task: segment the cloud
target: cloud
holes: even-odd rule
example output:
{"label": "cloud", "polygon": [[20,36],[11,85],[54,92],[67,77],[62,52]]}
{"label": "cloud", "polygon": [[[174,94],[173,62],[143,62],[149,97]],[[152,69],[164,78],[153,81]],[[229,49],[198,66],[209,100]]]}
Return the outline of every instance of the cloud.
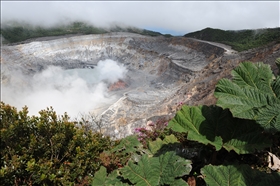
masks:
{"label": "cloud", "polygon": [[115,97],[109,95],[108,90],[108,85],[124,78],[127,71],[124,66],[120,65],[116,62],[111,60],[106,60],[104,61],[100,61],[94,69],[79,69],[65,70],[60,67],[54,66],[50,66],[41,72],[36,73],[33,77],[27,76],[18,71],[10,72],[10,74],[5,74],[11,77],[9,83],[2,84],[2,100],[6,103],[13,105],[20,109],[25,105],[27,105],[31,115],[38,115],[39,111],[48,107],[52,106],[57,113],[61,115],[66,111],[72,118],[77,117],[79,113],[87,113],[90,111],[106,104],[112,103],[114,101]]}
{"label": "cloud", "polygon": [[184,34],[188,32],[199,30],[208,27],[230,30],[249,29],[271,27],[279,27],[279,2],[275,1],[252,2],[254,1],[240,2],[231,1],[221,2],[220,1],[214,2],[200,1],[196,2],[186,1],[177,1],[173,2],[163,1],[155,1],[151,2],[147,1],[124,1],[108,2],[104,1],[92,2],[88,1],[84,2],[58,2],[52,1],[50,2],[45,1],[41,2],[1,2],[2,10],[2,22],[14,19],[28,22],[39,25],[50,26],[57,24],[66,23],[70,21],[81,20],[97,26],[109,26],[113,24],[122,24],[130,26],[135,26],[141,28],[153,28],[158,29],[155,31],[168,30]]}

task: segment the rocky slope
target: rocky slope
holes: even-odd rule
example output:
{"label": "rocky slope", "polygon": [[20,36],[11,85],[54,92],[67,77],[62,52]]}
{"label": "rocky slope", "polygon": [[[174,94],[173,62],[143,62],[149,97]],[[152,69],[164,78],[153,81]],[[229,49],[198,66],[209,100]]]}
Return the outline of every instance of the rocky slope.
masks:
{"label": "rocky slope", "polygon": [[62,66],[67,69],[93,67],[101,60],[110,59],[123,63],[128,70],[127,77],[113,85],[109,88],[112,94],[118,95],[118,100],[110,105],[104,105],[104,107],[96,111],[101,114],[103,126],[103,132],[110,135],[118,138],[123,137],[132,133],[135,127],[145,126],[149,120],[155,120],[160,117],[171,118],[182,103],[193,105],[202,104],[212,104],[216,102],[213,96],[215,85],[220,78],[225,77],[230,77],[230,71],[241,62],[246,60],[255,61],[263,61],[269,64],[274,64],[275,59],[280,56],[280,45],[272,44],[266,47],[240,53],[235,52],[228,47],[217,43],[206,42],[184,37],[175,37],[167,38],[162,36],[156,37],[151,37],[128,33],[113,33],[109,34],[78,36],[45,41],[38,41],[12,46],[2,46],[1,60],[2,70],[7,72],[12,69],[18,69],[30,75],[43,69],[50,65]]}

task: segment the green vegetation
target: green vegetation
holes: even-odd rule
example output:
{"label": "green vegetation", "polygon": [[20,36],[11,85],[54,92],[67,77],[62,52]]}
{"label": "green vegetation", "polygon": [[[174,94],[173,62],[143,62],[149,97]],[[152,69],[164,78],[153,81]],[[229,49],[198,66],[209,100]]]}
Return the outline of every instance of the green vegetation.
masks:
{"label": "green vegetation", "polygon": [[271,142],[267,137],[262,135],[262,128],[253,121],[247,120],[243,120],[238,118],[234,118],[229,111],[216,106],[196,106],[192,107],[188,106],[183,106],[181,110],[177,112],[176,116],[170,121],[169,126],[172,129],[177,132],[184,132],[188,133],[187,138],[189,140],[196,141],[206,145],[210,144],[215,147],[217,151],[221,150],[222,148],[230,152],[232,150],[239,154],[245,154],[253,152],[257,149],[261,150],[262,149],[271,146]]}
{"label": "green vegetation", "polygon": [[24,107],[22,111],[17,112],[15,108],[1,102],[1,158],[0,181],[2,185],[66,185],[70,185],[74,183],[83,183],[90,182],[90,176],[100,167],[98,157],[101,152],[109,148],[112,142],[108,137],[104,137],[99,133],[95,133],[85,130],[85,126],[76,127],[74,123],[69,121],[69,117],[66,115],[58,117],[52,109],[43,110],[38,117],[33,116],[31,117],[27,115],[28,113],[27,107]]}
{"label": "green vegetation", "polygon": [[27,24],[14,23],[10,26],[4,26],[1,30],[1,35],[8,41],[12,43],[15,42],[19,42],[24,41],[28,39],[40,37],[53,36],[57,36],[69,34],[98,34],[107,33],[107,31],[101,28],[90,26],[84,23],[80,22],[74,22],[74,23],[67,25],[63,25],[49,28],[39,27],[40,26],[35,27],[31,25]]}
{"label": "green vegetation", "polygon": [[218,105],[224,108],[229,108],[234,117],[242,118],[247,119],[254,120],[261,126],[266,130],[273,131],[279,131],[280,129],[280,76],[275,78],[269,66],[262,63],[253,64],[247,62],[242,64],[232,71],[233,80],[231,81],[224,79],[220,80],[216,88],[215,95],[218,99],[217,105]]}
{"label": "green vegetation", "polygon": [[185,37],[189,37],[203,40],[217,42],[226,44],[230,46],[235,50],[241,52],[239,51],[244,51],[250,49],[260,47],[265,45],[273,41],[279,43],[280,41],[280,28],[273,28],[261,29],[251,30],[229,31],[221,30],[219,29],[207,28],[200,31],[198,31],[186,34]]}
{"label": "green vegetation", "polygon": [[15,22],[8,26],[3,26],[1,29],[1,34],[7,41],[11,43],[24,41],[28,39],[41,37],[52,36],[58,36],[70,34],[84,34],[82,35],[91,34],[101,34],[113,32],[126,32],[142,34],[142,35],[157,36],[162,35],[158,32],[157,32],[130,27],[127,28],[121,27],[116,26],[108,29],[97,27],[81,22],[74,22],[67,25],[61,25],[48,28],[41,27],[39,26],[35,27],[31,25],[27,24],[19,23]]}
{"label": "green vegetation", "polygon": [[270,152],[280,158],[279,99],[280,95],[279,76],[275,77],[269,66],[262,63],[256,63],[244,62],[232,71],[233,80],[223,79],[216,85],[215,95],[218,99],[217,105],[209,106],[191,106],[183,105],[174,118],[169,121],[161,120],[150,124],[150,130],[143,128],[135,128],[135,134],[118,141],[114,141],[98,133],[94,133],[82,124],[85,122],[70,122],[67,115],[58,117],[52,109],[42,110],[39,117],[27,116],[27,107],[18,112],[13,107],[1,103],[1,158],[0,181],[5,185],[93,185],[136,185],[145,186],[168,185],[180,186],[193,185],[277,185],[280,181],[280,171],[271,167],[268,162]]}
{"label": "green vegetation", "polygon": [[255,170],[251,169],[251,167],[247,165],[232,165],[224,166],[222,165],[218,166],[208,165],[203,168],[202,169],[202,174],[207,175],[204,180],[206,181],[208,185],[218,185],[227,186],[236,185],[240,185],[249,186],[247,185],[261,186],[268,185],[275,186],[279,184],[279,174],[268,174]]}

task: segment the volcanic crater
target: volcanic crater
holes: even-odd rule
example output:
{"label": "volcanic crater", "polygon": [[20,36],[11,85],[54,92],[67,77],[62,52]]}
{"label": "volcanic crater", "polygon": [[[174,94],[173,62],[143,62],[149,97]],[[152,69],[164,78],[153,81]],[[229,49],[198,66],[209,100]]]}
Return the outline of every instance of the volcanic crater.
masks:
{"label": "volcanic crater", "polygon": [[[28,76],[31,76],[42,71],[50,66],[57,66],[66,69],[95,69],[98,64],[106,60],[112,60],[125,67],[126,73],[124,77],[108,84],[108,96],[115,96],[111,101],[89,110],[89,112],[94,112],[102,118],[103,126],[103,132],[117,138],[123,137],[132,133],[132,129],[141,126],[145,126],[148,121],[158,117],[169,117],[173,116],[181,99],[187,100],[197,91],[195,86],[190,90],[183,89],[190,81],[194,81],[204,68],[209,68],[209,65],[218,61],[229,51],[224,48],[210,43],[184,37],[167,37],[161,36],[153,37],[121,32],[96,35],[85,35],[69,37],[45,38],[34,40],[31,42],[14,45],[6,45],[2,46],[1,62],[2,68],[2,84],[9,84],[9,76],[11,76],[11,71],[19,71]],[[24,82],[18,84],[24,87]]]}

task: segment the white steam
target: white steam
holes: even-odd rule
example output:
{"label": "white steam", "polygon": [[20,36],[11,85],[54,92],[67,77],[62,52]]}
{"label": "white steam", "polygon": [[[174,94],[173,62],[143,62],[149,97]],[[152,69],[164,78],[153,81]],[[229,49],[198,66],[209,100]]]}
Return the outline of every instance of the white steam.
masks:
{"label": "white steam", "polygon": [[20,72],[9,74],[10,78],[9,83],[2,83],[2,100],[6,103],[21,109],[24,105],[28,106],[30,115],[38,115],[39,111],[48,107],[52,106],[56,112],[60,115],[66,112],[72,117],[76,117],[80,113],[87,113],[105,104],[109,104],[115,99],[113,96],[109,96],[108,91],[108,85],[117,81],[120,79],[124,78],[127,71],[125,67],[112,60],[107,60],[103,61],[100,61],[94,69],[79,69],[65,70],[59,67],[50,66],[45,70],[39,73],[36,73],[32,78],[22,75]]}

